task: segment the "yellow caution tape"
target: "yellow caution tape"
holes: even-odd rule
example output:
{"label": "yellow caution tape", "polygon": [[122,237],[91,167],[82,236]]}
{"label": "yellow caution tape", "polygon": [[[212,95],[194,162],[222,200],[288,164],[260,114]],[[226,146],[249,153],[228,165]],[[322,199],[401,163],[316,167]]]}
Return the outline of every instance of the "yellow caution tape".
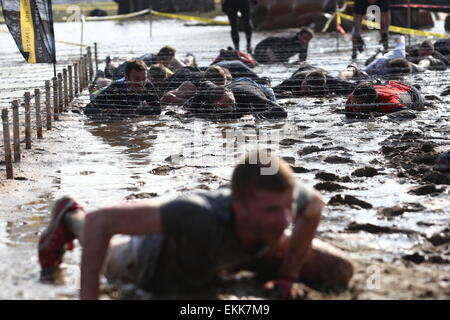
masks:
{"label": "yellow caution tape", "polygon": [[86,17],[86,21],[103,21],[118,20],[122,20],[137,17],[145,15],[149,13],[149,9],[145,9],[140,11],[127,14],[119,15],[108,16],[100,17]]}
{"label": "yellow caution tape", "polygon": [[113,3],[114,2],[99,2],[95,3],[88,3],[68,4],[56,4],[52,5],[52,9],[55,10],[60,11],[64,11],[73,6],[79,7],[80,9],[87,10],[99,9],[108,10],[116,10],[118,9],[118,5]]}
{"label": "yellow caution tape", "polygon": [[352,6],[354,5],[354,1],[348,1],[344,3],[345,5]]}
{"label": "yellow caution tape", "polygon": [[191,16],[184,15],[174,14],[159,12],[153,10],[152,9],[151,14],[158,16],[182,20],[191,21],[202,22],[210,24],[224,25],[228,25],[230,23],[227,21],[221,21],[207,18]]}
{"label": "yellow caution tape", "polygon": [[[391,25],[390,27],[389,25],[389,31],[409,35],[423,36],[427,37],[429,36],[437,38],[442,38],[446,39],[450,36],[447,34],[443,34],[437,33],[418,30],[400,27]],[[367,26],[375,28],[380,29],[380,27],[379,23],[366,20],[363,20],[363,24]],[[348,20],[353,21],[353,17],[349,15],[341,13],[337,13],[338,15],[344,19]]]}
{"label": "yellow caution tape", "polygon": [[64,41],[59,40],[55,40],[56,43],[59,43],[69,45],[76,46],[85,47],[89,47],[89,45],[87,45],[75,43]]}

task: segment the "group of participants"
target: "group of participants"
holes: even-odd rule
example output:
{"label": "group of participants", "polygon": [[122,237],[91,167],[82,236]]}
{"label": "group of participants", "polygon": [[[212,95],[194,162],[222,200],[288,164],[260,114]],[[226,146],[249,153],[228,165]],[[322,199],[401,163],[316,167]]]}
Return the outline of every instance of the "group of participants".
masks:
{"label": "group of participants", "polygon": [[[105,276],[111,283],[131,284],[136,288],[156,295],[191,294],[212,286],[218,276],[230,275],[243,270],[251,271],[264,282],[264,288],[284,299],[302,298],[305,294],[294,285],[298,281],[316,289],[339,290],[347,288],[353,275],[353,263],[338,249],[315,238],[324,205],[321,195],[316,189],[297,183],[292,169],[286,162],[272,154],[260,150],[246,155],[234,169],[229,186],[211,192],[193,193],[171,200],[155,199],[147,202],[129,203],[87,212],[79,202],[71,197],[63,197],[56,202],[52,210],[50,223],[40,236],[38,252],[42,280],[54,280],[62,262],[65,251],[73,248],[73,241],[77,239],[82,247],[80,297],[84,299],[98,299],[100,295],[100,277]],[[345,110],[347,116],[370,112],[387,113],[409,108],[419,109],[424,106],[420,88],[391,80],[385,84],[376,82],[370,77],[374,75],[396,77],[429,69],[440,70],[447,68],[450,55],[450,39],[434,43],[426,41],[414,47],[405,48],[404,38],[400,37],[394,50],[385,54],[376,54],[362,70],[355,65],[351,65],[334,78],[325,70],[306,63],[306,55],[303,49],[297,52],[302,60],[299,69],[280,84],[271,88],[269,79],[258,76],[252,69],[256,65],[250,55],[229,48],[222,51],[209,67],[196,67],[194,55],[188,55],[184,61],[176,57],[175,49],[165,46],[156,54],[146,55],[118,66],[109,61],[104,73],[97,76],[97,84],[104,87],[92,93],[92,101],[85,109],[85,114],[102,117],[160,115],[163,105],[178,105],[197,115],[223,119],[251,114],[259,118],[286,118],[289,113],[276,102],[282,98],[334,95],[347,95]],[[275,39],[261,41],[269,60],[275,57],[281,41],[293,41],[288,37]],[[450,170],[450,151],[437,158],[436,170]],[[128,235],[124,238],[112,238],[117,234]],[[295,36],[304,37],[305,29]]]}
{"label": "group of participants", "polygon": [[[418,86],[399,82],[405,75],[423,72],[427,70],[446,70],[450,64],[450,39],[440,40],[434,43],[428,40],[413,46],[406,46],[404,36],[398,38],[394,49],[384,54],[380,50],[366,61],[366,65],[362,68],[353,63],[333,77],[328,71],[307,62],[308,44],[314,35],[310,29],[303,28],[293,36],[279,37],[270,37],[260,42],[256,47],[253,56],[230,47],[221,50],[210,66],[197,66],[194,54],[190,54],[183,60],[177,57],[175,49],[166,45],[156,54],[147,54],[119,65],[109,58],[104,72],[98,72],[96,82],[98,88],[92,89],[91,102],[85,107],[85,114],[100,117],[118,117],[138,115],[159,115],[164,105],[176,105],[197,116],[215,119],[229,119],[238,118],[244,115],[251,115],[260,119],[273,119],[286,118],[289,112],[277,103],[282,98],[322,97],[330,95],[347,97],[344,113],[349,117],[370,113],[386,113],[409,109],[421,110],[425,102]],[[299,68],[287,79],[272,88],[270,79],[256,74],[253,69],[257,64],[285,63],[297,53],[299,60]]]}

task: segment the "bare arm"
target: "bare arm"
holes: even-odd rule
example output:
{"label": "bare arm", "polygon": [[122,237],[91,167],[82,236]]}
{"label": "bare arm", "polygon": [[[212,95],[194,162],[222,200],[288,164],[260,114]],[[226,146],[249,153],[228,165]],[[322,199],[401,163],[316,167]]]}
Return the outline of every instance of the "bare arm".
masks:
{"label": "bare arm", "polygon": [[279,271],[279,278],[298,279],[301,269],[305,262],[311,247],[311,243],[314,237],[321,218],[321,213],[324,207],[324,203],[319,192],[314,189],[310,202],[301,216],[298,217],[295,223],[293,232],[289,243],[287,252],[285,255]]}
{"label": "bare arm", "polygon": [[81,266],[81,282],[80,299],[98,299],[99,293],[99,275],[101,270],[111,237],[116,234],[139,235],[161,233],[161,226],[159,204],[152,202],[148,202],[140,204],[129,204],[108,208],[102,209],[89,213],[86,217],[82,238],[82,244],[83,248]]}
{"label": "bare arm", "polygon": [[164,94],[162,98],[161,99],[161,104],[168,105],[182,105],[188,99],[180,98],[178,97],[174,91],[176,90],[172,90]]}
{"label": "bare arm", "polygon": [[161,99],[161,103],[163,104],[167,104],[182,105],[191,97],[195,95],[196,91],[196,87],[193,83],[189,81],[184,81],[179,87],[164,94],[162,98]]}

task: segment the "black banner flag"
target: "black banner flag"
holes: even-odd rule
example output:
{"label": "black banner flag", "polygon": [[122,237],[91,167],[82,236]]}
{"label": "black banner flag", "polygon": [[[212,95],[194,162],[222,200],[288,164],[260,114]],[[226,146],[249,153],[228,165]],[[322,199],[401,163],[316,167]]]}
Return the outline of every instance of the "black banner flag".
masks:
{"label": "black banner flag", "polygon": [[54,32],[53,26],[52,5],[51,0],[0,0],[2,6],[4,18],[9,30],[15,41],[20,51],[28,63],[56,63],[56,58]]}

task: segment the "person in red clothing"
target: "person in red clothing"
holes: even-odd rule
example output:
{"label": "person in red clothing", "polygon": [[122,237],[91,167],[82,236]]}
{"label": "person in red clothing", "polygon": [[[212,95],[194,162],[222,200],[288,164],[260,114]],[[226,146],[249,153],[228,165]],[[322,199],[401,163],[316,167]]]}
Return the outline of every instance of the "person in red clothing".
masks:
{"label": "person in red clothing", "polygon": [[399,111],[408,108],[419,110],[423,108],[424,102],[423,97],[418,88],[408,86],[395,81],[389,81],[389,83],[384,85],[378,84],[375,85],[370,82],[363,82],[359,84],[348,98],[347,100],[345,109],[347,116],[351,116],[357,113],[375,112],[388,113]]}
{"label": "person in red clothing", "polygon": [[221,49],[219,54],[210,65],[214,65],[222,61],[240,61],[244,63],[246,65],[251,68],[253,68],[256,66],[256,62],[251,58],[251,56],[241,51],[228,47],[225,51],[225,49]]}

